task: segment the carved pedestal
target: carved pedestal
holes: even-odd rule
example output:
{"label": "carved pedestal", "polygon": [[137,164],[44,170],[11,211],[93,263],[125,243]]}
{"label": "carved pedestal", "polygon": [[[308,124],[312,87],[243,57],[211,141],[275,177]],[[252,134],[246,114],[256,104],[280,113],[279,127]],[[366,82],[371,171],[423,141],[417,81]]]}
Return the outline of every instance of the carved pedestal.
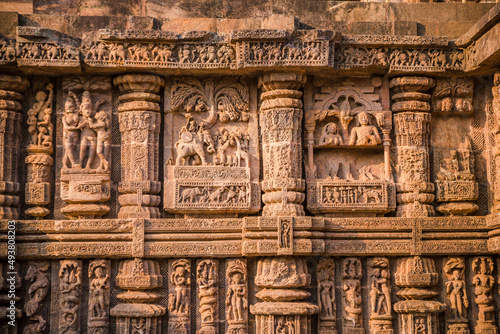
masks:
{"label": "carved pedestal", "polygon": [[273,258],[265,258],[259,261],[255,278],[255,284],[263,289],[255,295],[263,301],[249,307],[251,312],[256,316],[256,334],[282,333],[311,334],[311,316],[319,311],[318,306],[302,301],[311,295],[307,292],[300,289],[310,285],[310,276],[307,272],[306,260],[302,258],[284,257],[275,257]]}
{"label": "carved pedestal", "polygon": [[394,304],[394,309],[398,316],[399,328],[401,333],[416,334],[422,333],[435,334],[439,334],[439,313],[444,311],[445,305],[437,301],[428,300],[438,295],[435,291],[429,290],[438,283],[438,274],[435,268],[434,260],[417,256],[412,257],[403,258],[398,261],[398,267],[395,276],[395,281],[396,285],[402,288],[397,294],[400,298],[405,299]]}
{"label": "carved pedestal", "polygon": [[110,199],[111,179],[110,171],[111,157],[111,83],[109,77],[96,77],[73,77],[65,78],[63,82],[64,100],[64,112],[59,116],[62,124],[63,136],[63,154],[61,170],[61,199],[70,204],[60,209],[63,214],[74,219],[86,219],[103,216],[111,210],[105,203]]}
{"label": "carved pedestal", "polygon": [[425,217],[434,215],[434,208],[430,204],[434,199],[434,185],[430,182],[429,163],[429,149],[430,127],[431,118],[429,100],[431,96],[425,92],[434,86],[435,82],[433,78],[419,77],[401,77],[391,80],[390,85],[393,93],[391,97],[393,101],[392,110],[394,114],[394,126],[396,141],[397,166],[397,198],[398,204],[397,215],[403,217]]}
{"label": "carved pedestal", "polygon": [[158,179],[159,161],[159,136],[161,119],[159,102],[160,98],[158,94],[160,88],[164,83],[163,78],[153,75],[130,74],[116,77],[113,82],[118,86],[122,94],[119,98],[120,105],[118,106],[121,137],[121,150],[122,178],[119,184],[119,202],[121,206],[118,214],[119,218],[158,218],[160,214],[158,206],[160,202],[161,183]]}
{"label": "carved pedestal", "polygon": [[259,116],[262,141],[263,165],[263,174],[262,189],[265,193],[262,198],[264,203],[263,216],[287,216],[306,215],[302,204],[305,198],[304,192],[305,188],[305,182],[302,178],[302,152],[301,137],[302,129],[303,105],[301,100],[302,94],[299,90],[307,78],[301,73],[273,73],[264,75],[259,79],[264,91],[261,95],[262,102]]}
{"label": "carved pedestal", "polygon": [[0,78],[0,196],[0,218],[5,219],[17,219],[19,212],[17,207],[19,203],[19,197],[18,195],[20,187],[18,177],[20,148],[19,150],[21,129],[20,124],[22,107],[20,102],[24,99],[23,94],[29,86],[29,82],[24,77],[9,75],[1,75]]}
{"label": "carved pedestal", "polygon": [[127,290],[126,292],[118,294],[117,297],[123,302],[111,309],[111,316],[116,317],[116,333],[120,334],[139,333],[161,334],[161,316],[165,314],[166,308],[154,303],[162,296],[158,294],[147,290],[158,288],[162,285],[163,279],[160,273],[160,268],[157,260],[149,260],[136,258],[132,260],[126,260],[120,263],[119,274],[116,278],[116,285],[120,288]]}

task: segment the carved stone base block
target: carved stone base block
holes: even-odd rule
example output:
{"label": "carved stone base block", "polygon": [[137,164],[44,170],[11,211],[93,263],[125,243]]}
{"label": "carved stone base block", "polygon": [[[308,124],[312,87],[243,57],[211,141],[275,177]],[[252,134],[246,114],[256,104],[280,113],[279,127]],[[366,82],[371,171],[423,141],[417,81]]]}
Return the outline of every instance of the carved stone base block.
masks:
{"label": "carved stone base block", "polygon": [[454,323],[456,324],[451,323],[451,325],[449,322],[447,330],[447,334],[469,334],[470,332],[469,328],[467,323]]}
{"label": "carved stone base block", "polygon": [[496,334],[498,333],[498,329],[493,323],[489,324],[490,323],[482,323],[484,324],[479,324],[479,325],[475,327],[475,333],[478,334]]}
{"label": "carved stone base block", "polygon": [[370,319],[369,323],[370,327],[370,333],[375,334],[393,334],[392,324],[392,320],[386,320]]}
{"label": "carved stone base block", "polygon": [[319,331],[318,329],[319,334],[337,334],[336,324],[336,320],[332,319],[333,320],[321,320],[319,324]]}
{"label": "carved stone base block", "polygon": [[364,334],[365,332],[364,328],[358,328],[348,327],[344,327],[344,331],[343,332],[347,334]]}

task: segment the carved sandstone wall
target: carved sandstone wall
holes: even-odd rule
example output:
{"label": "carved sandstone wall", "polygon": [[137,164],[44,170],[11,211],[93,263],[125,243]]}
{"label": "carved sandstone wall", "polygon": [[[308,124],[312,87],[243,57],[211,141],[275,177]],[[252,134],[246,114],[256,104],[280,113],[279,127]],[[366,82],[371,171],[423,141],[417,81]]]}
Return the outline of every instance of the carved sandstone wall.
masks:
{"label": "carved sandstone wall", "polygon": [[[499,314],[500,136],[500,6],[489,4],[309,4],[306,12],[298,2],[222,2],[207,9],[204,2],[179,2],[169,10],[185,8],[183,14],[162,11],[170,2],[22,1],[18,13],[0,13],[0,127],[0,333],[239,334],[439,334],[498,334]],[[12,263],[8,239],[9,221],[16,221],[16,264]],[[8,326],[11,299],[17,327]],[[221,18],[185,19],[194,13]],[[433,17],[421,12],[425,6],[436,10]],[[3,0],[0,9],[8,10],[13,3]],[[16,286],[16,298],[8,296],[11,285]],[[298,14],[298,18],[268,14]],[[241,14],[247,4],[253,13]],[[106,20],[98,15],[120,15]]]}

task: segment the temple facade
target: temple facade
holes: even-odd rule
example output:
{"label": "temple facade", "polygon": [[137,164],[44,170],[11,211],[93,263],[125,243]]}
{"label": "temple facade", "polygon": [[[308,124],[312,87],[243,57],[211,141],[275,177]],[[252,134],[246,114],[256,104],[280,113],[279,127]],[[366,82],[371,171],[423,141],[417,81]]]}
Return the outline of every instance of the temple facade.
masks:
{"label": "temple facade", "polygon": [[0,326],[0,333],[37,334],[442,334],[499,334],[500,314],[500,97],[500,5],[489,3],[394,3],[273,0],[245,1],[106,1],[0,0]]}

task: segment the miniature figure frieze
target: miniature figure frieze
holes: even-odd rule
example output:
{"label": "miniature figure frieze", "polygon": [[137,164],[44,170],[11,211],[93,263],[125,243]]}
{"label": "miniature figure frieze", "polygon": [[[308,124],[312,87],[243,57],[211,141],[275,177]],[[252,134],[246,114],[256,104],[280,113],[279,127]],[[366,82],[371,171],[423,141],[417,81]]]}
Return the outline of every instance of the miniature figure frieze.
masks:
{"label": "miniature figure frieze", "polygon": [[318,78],[313,84],[313,105],[311,110],[306,110],[306,128],[308,135],[308,162],[306,168],[308,191],[308,208],[316,213],[342,212],[347,215],[354,210],[372,215],[392,211],[395,207],[395,196],[390,163],[390,132],[392,127],[391,112],[383,110],[382,105],[388,104],[380,99],[380,88],[383,82],[376,76],[371,81],[366,79],[349,79],[334,81]]}
{"label": "miniature figure frieze", "polygon": [[49,271],[50,265],[46,262],[42,262],[40,263],[33,263],[29,265],[27,272],[24,278],[28,286],[27,295],[24,306],[24,314],[30,319],[30,323],[24,328],[23,333],[36,334],[44,333],[45,332],[48,319],[44,317],[42,309],[50,288]]}
{"label": "miniature figure frieze", "polygon": [[260,192],[258,184],[254,181],[259,172],[254,169],[258,160],[255,154],[257,142],[249,134],[257,132],[255,112],[251,118],[250,103],[250,93],[248,83],[237,77],[202,80],[188,77],[175,80],[170,87],[169,110],[166,115],[167,123],[174,125],[165,134],[172,150],[166,152],[167,195],[169,188],[176,196],[165,196],[165,209],[170,212],[184,213],[195,212],[215,213],[221,210],[228,212],[253,212],[261,206],[257,200]]}
{"label": "miniature figure frieze", "polygon": [[374,66],[387,67],[395,71],[405,71],[409,72],[416,71],[443,72],[449,70],[464,70],[465,66],[465,58],[464,51],[460,49],[451,50],[441,49],[418,49],[402,48],[380,47],[371,47],[342,45],[336,50],[335,57],[335,67],[342,69],[348,69],[352,68]]}
{"label": "miniature figure frieze", "polygon": [[319,261],[316,271],[316,275],[318,283],[317,293],[319,309],[319,333],[323,334],[330,333],[334,334],[337,333],[336,326],[336,308],[335,285],[335,261],[331,258],[324,258]]}
{"label": "miniature figure frieze", "polygon": [[458,257],[456,258],[449,258],[443,268],[447,280],[445,284],[448,308],[446,321],[447,323],[447,333],[466,334],[470,333],[468,323],[468,311],[469,303],[467,291],[467,285],[465,281],[465,264],[463,258]]}
{"label": "miniature figure frieze", "polygon": [[81,261],[75,260],[64,260],[60,262],[59,277],[59,304],[60,308],[58,329],[59,333],[64,333],[75,334],[80,333],[80,322],[82,311],[81,307],[82,275],[82,270]]}
{"label": "miniature figure frieze", "polygon": [[198,262],[196,275],[198,291],[199,304],[198,306],[199,320],[197,324],[197,334],[208,334],[217,333],[218,329],[219,314],[218,301],[218,263],[214,260],[202,260]]}
{"label": "miniature figure frieze", "polygon": [[451,115],[456,114],[469,114],[473,112],[474,82],[472,78],[458,77],[451,77],[445,78],[438,79],[432,95],[433,107],[433,113],[446,113]]}
{"label": "miniature figure frieze", "polygon": [[88,314],[88,328],[91,333],[100,333],[104,334],[109,333],[109,314],[111,269],[109,260],[95,260],[90,262],[89,267],[89,299],[88,303],[89,307]]}
{"label": "miniature figure frieze", "polygon": [[52,152],[53,154],[53,136],[54,128],[52,120],[53,108],[54,88],[52,83],[43,84],[41,83],[34,83],[34,87],[39,86],[41,89],[35,92],[35,100],[28,112],[27,123],[30,140],[27,149],[28,155],[25,159],[28,169],[28,181],[25,187],[26,204],[32,206],[25,211],[27,215],[40,219],[50,213],[49,209],[44,207],[51,203],[51,167],[53,163]]}
{"label": "miniature figure frieze", "polygon": [[169,332],[181,334],[186,334],[190,333],[190,316],[191,304],[190,300],[191,296],[191,265],[189,260],[185,259],[179,259],[177,260],[171,260],[170,263],[171,272],[169,282],[169,290],[174,292],[169,292]]}
{"label": "miniature figure frieze", "polygon": [[42,66],[65,67],[80,67],[80,50],[74,46],[66,44],[62,44],[51,41],[49,42],[18,42],[16,46],[16,54],[18,66],[27,67]]}
{"label": "miniature figure frieze", "polygon": [[110,211],[109,207],[103,203],[110,199],[111,117],[111,83],[109,78],[103,77],[68,77],[63,81],[64,99],[64,109],[60,117],[63,133],[63,153],[61,175],[61,198],[70,204],[62,209],[62,213],[70,217],[86,217],[101,216]]}
{"label": "miniature figure frieze", "polygon": [[146,43],[116,40],[103,40],[86,43],[82,48],[82,51],[85,63],[92,67],[125,66],[134,68],[146,68],[150,67],[165,68],[236,68],[236,46],[232,44],[224,43],[216,41],[188,42],[161,42],[153,41]]}
{"label": "miniature figure frieze", "polygon": [[17,52],[16,48],[16,44],[15,40],[7,39],[3,39],[1,40],[0,41],[0,65],[12,64],[15,63],[16,59]]}
{"label": "miniature figure frieze", "polygon": [[228,325],[226,332],[228,334],[244,334],[248,333],[248,306],[247,267],[245,259],[232,259],[227,261],[226,270],[226,280],[227,290],[225,304],[226,302],[226,318]]}
{"label": "miniature figure frieze", "polygon": [[478,308],[477,319],[477,323],[475,329],[475,333],[484,334],[494,334],[499,333],[495,323],[495,307],[493,301],[493,287],[495,283],[495,278],[493,277],[494,265],[493,259],[490,257],[478,257],[473,259],[472,264],[472,271],[474,275],[472,279],[472,283],[474,286],[475,302]]}
{"label": "miniature figure frieze", "polygon": [[370,301],[370,328],[371,332],[379,334],[392,334],[392,312],[391,293],[390,270],[388,258],[374,258],[369,261],[370,277],[370,289],[369,293]]}
{"label": "miniature figure frieze", "polygon": [[478,209],[478,205],[473,202],[477,200],[479,194],[478,189],[478,185],[475,181],[474,168],[474,154],[472,150],[470,138],[466,138],[465,143],[461,143],[457,149],[438,149],[434,150],[434,167],[437,178],[436,185],[436,197],[437,201],[442,203],[437,207],[437,211],[447,214],[458,215],[466,215],[475,211]]}

